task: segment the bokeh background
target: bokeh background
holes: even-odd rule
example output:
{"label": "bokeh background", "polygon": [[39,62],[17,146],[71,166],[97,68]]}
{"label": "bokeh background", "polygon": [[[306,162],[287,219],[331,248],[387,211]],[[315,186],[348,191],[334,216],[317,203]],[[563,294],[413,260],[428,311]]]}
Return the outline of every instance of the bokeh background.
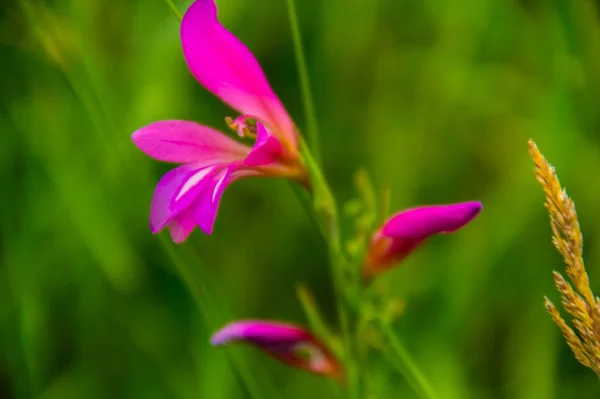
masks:
{"label": "bokeh background", "polygon": [[[207,338],[221,325],[235,318],[271,318],[307,323],[295,294],[296,283],[308,283],[329,319],[335,318],[326,248],[314,224],[284,180],[244,180],[226,191],[212,237],[196,231],[184,245],[174,246],[166,233],[154,236],[148,230],[148,208],[155,183],[171,166],[148,159],[131,144],[130,133],[147,123],[162,119],[191,119],[224,129],[223,117],[236,115],[193,80],[182,58],[177,20],[163,0],[26,1],[6,0],[0,7],[0,171],[2,178],[0,264],[0,398],[89,398],[247,398],[249,381],[265,392],[264,398],[329,398],[336,391],[323,379],[290,369],[247,347],[211,348]],[[558,302],[550,271],[563,267],[552,247],[541,187],[535,182],[526,142],[532,137],[554,165],[577,205],[586,243],[586,260],[593,287],[600,291],[600,184],[600,13],[594,0],[301,0],[297,5],[318,118],[325,170],[342,204],[355,195],[352,183],[356,168],[366,168],[380,187],[390,186],[392,210],[420,204],[481,200],[485,209],[477,220],[457,234],[432,239],[399,268],[383,276],[389,295],[405,301],[406,309],[393,326],[441,398],[598,398],[600,391],[596,376],[575,361],[543,307],[544,294]],[[287,10],[283,0],[217,0],[222,22],[245,42],[259,59],[273,87],[302,129],[305,124]],[[380,380],[389,389],[383,398],[416,397],[399,375],[381,366]],[[182,11],[191,1],[175,1]]]}

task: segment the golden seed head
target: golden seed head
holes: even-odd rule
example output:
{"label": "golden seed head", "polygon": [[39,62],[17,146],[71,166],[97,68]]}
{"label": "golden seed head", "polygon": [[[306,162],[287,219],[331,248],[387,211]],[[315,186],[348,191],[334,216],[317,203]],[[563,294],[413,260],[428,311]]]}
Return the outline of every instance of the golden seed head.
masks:
{"label": "golden seed head", "polygon": [[583,260],[583,239],[574,203],[561,186],[554,168],[550,165],[532,140],[529,140],[529,152],[535,166],[535,174],[538,181],[542,186],[546,197],[545,206],[549,214],[551,229],[553,234],[552,243],[563,258],[567,275],[571,284],[559,272],[553,271],[554,283],[560,295],[563,306],[567,313],[573,318],[572,323],[578,333],[568,326],[553,303],[545,297],[545,307],[558,327],[577,360],[586,367],[591,368],[600,378],[600,300],[594,296],[589,284],[589,280]]}

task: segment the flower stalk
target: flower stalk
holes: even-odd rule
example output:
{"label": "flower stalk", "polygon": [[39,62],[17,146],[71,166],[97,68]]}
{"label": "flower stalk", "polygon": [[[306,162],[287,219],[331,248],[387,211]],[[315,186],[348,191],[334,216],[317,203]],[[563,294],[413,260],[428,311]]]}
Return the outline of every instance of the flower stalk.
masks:
{"label": "flower stalk", "polygon": [[[227,125],[241,136],[255,141],[253,147],[237,141],[214,129],[189,121],[155,121],[132,134],[133,142],[146,154],[160,161],[182,164],[163,177],[157,186],[151,206],[151,230],[155,233],[168,226],[174,242],[183,242],[197,225],[208,235],[212,232],[221,196],[226,187],[237,179],[249,177],[270,177],[285,178],[295,183],[294,192],[314,217],[329,247],[329,259],[341,335],[340,341],[329,330],[319,314],[317,305],[306,289],[299,289],[298,295],[317,335],[295,325],[261,320],[248,320],[229,323],[212,338],[215,346],[238,342],[254,345],[277,360],[303,370],[332,377],[341,382],[351,399],[358,399],[368,394],[362,381],[367,370],[363,365],[366,353],[361,334],[364,327],[374,321],[361,311],[370,305],[366,282],[396,265],[434,234],[454,232],[467,224],[482,210],[479,202],[419,207],[395,214],[373,233],[374,215],[382,216],[367,175],[361,175],[359,189],[371,211],[370,222],[357,223],[362,226],[351,250],[342,234],[338,204],[321,168],[317,121],[301,41],[294,0],[287,2],[305,113],[308,142],[303,139],[289,115],[269,85],[259,63],[248,49],[218,21],[215,0],[195,0],[183,17],[171,0],[165,0],[181,22],[181,34],[183,53],[191,73],[202,86],[240,113],[237,118],[226,118]],[[376,333],[385,338],[393,366],[400,370],[417,393],[427,399],[434,397],[431,387],[394,334],[390,325],[381,319],[372,323]]]}
{"label": "flower stalk", "polygon": [[347,261],[343,253],[337,206],[335,198],[323,174],[306,145],[301,145],[301,153],[312,184],[313,206],[319,224],[329,247],[329,257],[337,309],[343,341],[343,360],[346,370],[346,376],[350,397],[354,398],[359,396],[358,368],[353,355],[353,334],[350,327],[350,318],[346,303],[344,272],[347,268]]}

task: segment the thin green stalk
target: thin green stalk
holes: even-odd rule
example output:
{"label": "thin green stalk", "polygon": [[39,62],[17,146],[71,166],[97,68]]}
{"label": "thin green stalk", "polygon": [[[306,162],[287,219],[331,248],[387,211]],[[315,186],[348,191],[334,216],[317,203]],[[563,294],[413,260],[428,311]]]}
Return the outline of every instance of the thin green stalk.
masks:
{"label": "thin green stalk", "polygon": [[295,7],[294,0],[287,0],[287,5],[295,53],[297,67],[301,85],[301,90],[303,101],[306,123],[307,137],[317,164],[321,164],[320,148],[318,134],[318,128],[315,109],[308,74],[301,38],[298,20]]}
{"label": "thin green stalk", "polygon": [[411,389],[420,397],[424,397],[421,392],[421,389],[417,383],[411,378],[410,374],[405,367],[401,364],[395,359],[393,354],[392,354],[387,351],[381,351],[380,353],[387,362],[400,374],[404,377],[404,379]]}
{"label": "thin green stalk", "polygon": [[[341,357],[343,349],[341,346],[341,342],[334,335],[329,328],[323,317],[318,305],[313,296],[309,288],[303,284],[298,284],[296,290],[297,296],[309,320],[309,324],[313,332],[320,337],[334,354]],[[336,396],[342,396],[345,392],[338,382],[330,379],[329,381]]]}
{"label": "thin green stalk", "polygon": [[323,237],[327,240],[328,238],[328,233],[324,229],[324,227],[318,218],[313,211],[313,206],[312,201],[309,195],[303,187],[292,181],[289,181],[289,185],[297,197],[300,201],[302,206],[307,213],[311,218],[318,228]]}
{"label": "thin green stalk", "polygon": [[307,146],[302,145],[302,155],[311,181],[313,198],[313,207],[329,247],[329,255],[332,272],[334,291],[344,346],[343,354],[349,392],[351,398],[359,398],[359,389],[358,369],[354,358],[353,343],[349,314],[344,293],[344,272],[346,268],[347,261],[342,250],[342,239],[340,233],[337,207],[335,199],[320,169]]}
{"label": "thin green stalk", "polygon": [[182,21],[183,17],[182,13],[179,10],[172,0],[165,0],[168,5],[174,14],[178,19],[180,21]]}
{"label": "thin green stalk", "polygon": [[357,399],[360,397],[359,390],[358,368],[355,361],[353,340],[353,336],[350,325],[349,314],[344,303],[345,303],[343,281],[343,268],[344,264],[340,262],[340,258],[333,249],[330,252],[330,261],[332,265],[333,280],[337,306],[344,345],[344,362],[346,369],[346,375],[350,397],[352,399]]}
{"label": "thin green stalk", "polygon": [[404,376],[411,387],[424,399],[434,399],[435,397],[434,391],[424,375],[416,364],[412,359],[402,343],[388,325],[383,322],[379,323],[381,331],[384,335],[390,347],[396,356],[398,361],[389,358],[386,352],[384,354],[396,369]]}
{"label": "thin green stalk", "polygon": [[307,316],[312,329],[318,335],[326,342],[335,353],[341,353],[341,349],[338,344],[332,332],[331,332],[324,319],[318,305],[309,288],[304,284],[298,284],[296,287],[296,293],[305,313]]}

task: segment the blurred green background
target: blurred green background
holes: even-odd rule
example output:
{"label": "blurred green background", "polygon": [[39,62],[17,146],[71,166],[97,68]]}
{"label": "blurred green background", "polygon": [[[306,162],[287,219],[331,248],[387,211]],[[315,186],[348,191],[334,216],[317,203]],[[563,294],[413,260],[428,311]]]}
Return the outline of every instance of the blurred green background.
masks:
{"label": "blurred green background", "polygon": [[[196,230],[182,247],[171,244],[167,233],[152,236],[148,227],[148,208],[155,183],[170,166],[148,159],[131,144],[131,131],[159,119],[190,119],[225,129],[223,117],[236,115],[193,80],[182,58],[177,20],[163,0],[23,1],[7,0],[0,7],[0,166],[2,194],[0,288],[0,398],[247,398],[249,381],[265,391],[264,398],[329,398],[335,392],[326,380],[287,368],[250,348],[211,348],[207,341],[212,332],[234,318],[271,318],[307,323],[293,290],[298,282],[308,283],[329,318],[335,318],[326,247],[312,221],[284,180],[243,180],[227,189],[212,237]],[[319,123],[325,170],[341,202],[353,198],[352,176],[358,167],[366,168],[381,187],[391,186],[392,210],[421,204],[481,200],[485,208],[478,219],[457,234],[432,239],[399,268],[383,276],[390,296],[406,300],[405,312],[394,326],[441,398],[598,398],[600,391],[596,376],[575,361],[543,307],[544,294],[558,302],[550,271],[563,267],[552,247],[542,191],[534,179],[526,139],[534,138],[577,203],[586,244],[586,259],[593,288],[600,290],[600,194],[600,23],[598,6],[591,0],[298,0],[297,5]],[[287,13],[284,0],[217,0],[222,22],[245,42],[259,59],[273,87],[302,129],[305,124]],[[375,362],[385,399],[416,397],[400,376]],[[191,2],[177,1],[181,11]]]}

